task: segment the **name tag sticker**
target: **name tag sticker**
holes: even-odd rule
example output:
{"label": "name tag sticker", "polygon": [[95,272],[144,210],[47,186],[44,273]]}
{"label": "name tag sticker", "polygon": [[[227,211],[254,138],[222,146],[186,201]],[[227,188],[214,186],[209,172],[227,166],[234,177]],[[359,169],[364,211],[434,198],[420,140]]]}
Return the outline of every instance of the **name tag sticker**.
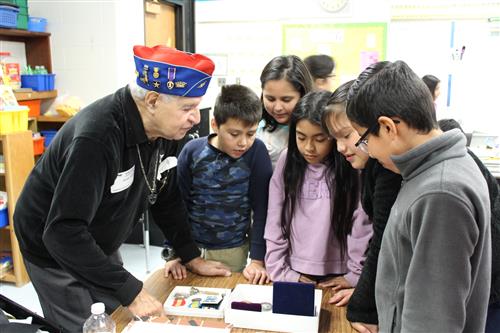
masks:
{"label": "name tag sticker", "polygon": [[121,172],[119,172],[113,184],[110,189],[111,193],[117,193],[122,191],[128,188],[132,185],[134,179],[135,165],[128,170]]}
{"label": "name tag sticker", "polygon": [[161,180],[161,174],[166,171],[171,169],[177,166],[177,158],[174,156],[169,156],[160,163],[158,170],[157,179],[160,180]]}

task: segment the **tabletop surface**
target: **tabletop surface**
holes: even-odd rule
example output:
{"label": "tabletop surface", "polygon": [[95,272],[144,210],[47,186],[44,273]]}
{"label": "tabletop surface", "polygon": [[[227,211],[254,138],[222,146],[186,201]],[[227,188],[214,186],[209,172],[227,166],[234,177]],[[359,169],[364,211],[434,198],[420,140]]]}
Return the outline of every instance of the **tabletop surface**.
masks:
{"label": "tabletop surface", "polygon": [[[163,269],[159,269],[148,277],[144,284],[145,289],[162,303],[164,303],[168,296],[175,286],[191,286],[221,288],[227,288],[232,289],[238,284],[249,284],[241,273],[233,273],[231,277],[207,277],[201,276],[188,272],[187,278],[182,280],[176,280],[164,277]],[[323,292],[323,296],[320,315],[319,332],[340,333],[355,333],[347,320],[345,315],[346,311],[346,307],[337,307],[328,303],[328,300],[331,296],[330,291],[325,289]],[[120,306],[112,315],[112,317],[116,324],[116,332],[121,332],[132,319],[132,315],[128,309]],[[232,328],[231,333],[256,332],[255,330],[235,328]],[[264,333],[266,331],[258,330],[258,332]]]}

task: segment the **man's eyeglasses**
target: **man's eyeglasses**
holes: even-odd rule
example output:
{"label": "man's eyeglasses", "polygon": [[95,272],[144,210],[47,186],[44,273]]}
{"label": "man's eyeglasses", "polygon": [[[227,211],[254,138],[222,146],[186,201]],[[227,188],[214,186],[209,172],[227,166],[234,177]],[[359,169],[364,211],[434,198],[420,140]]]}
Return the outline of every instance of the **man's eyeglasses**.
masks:
{"label": "man's eyeglasses", "polygon": [[[368,145],[367,147],[368,142],[367,137],[370,133],[374,133],[377,129],[379,127],[379,123],[377,122],[371,126],[361,135],[360,139],[356,142],[355,146],[362,151],[368,154]],[[395,124],[401,123],[399,122],[401,121],[394,119],[391,118]]]}

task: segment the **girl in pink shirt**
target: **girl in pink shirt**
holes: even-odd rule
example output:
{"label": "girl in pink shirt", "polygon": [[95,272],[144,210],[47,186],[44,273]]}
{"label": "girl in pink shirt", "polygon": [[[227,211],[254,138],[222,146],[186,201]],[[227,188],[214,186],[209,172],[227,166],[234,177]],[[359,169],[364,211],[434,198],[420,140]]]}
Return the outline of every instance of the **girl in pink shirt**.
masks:
{"label": "girl in pink shirt", "polygon": [[310,92],[299,101],[291,116],[288,149],[282,152],[278,161],[270,183],[269,201],[265,235],[267,250],[265,259],[266,267],[273,281],[329,282],[333,282],[343,288],[355,286],[361,272],[367,246],[372,233],[371,223],[360,205],[359,190],[359,175],[339,154],[335,148],[336,142],[321,128],[321,121],[324,110],[330,96],[329,91]]}

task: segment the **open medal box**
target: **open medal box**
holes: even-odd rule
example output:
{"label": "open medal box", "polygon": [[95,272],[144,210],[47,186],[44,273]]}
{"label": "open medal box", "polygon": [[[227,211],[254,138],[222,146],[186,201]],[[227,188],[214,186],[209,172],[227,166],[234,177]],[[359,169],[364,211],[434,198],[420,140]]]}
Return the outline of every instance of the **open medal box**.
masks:
{"label": "open medal box", "polygon": [[[273,313],[272,309],[267,310],[263,305],[261,311],[250,311],[230,308],[233,302],[248,302],[252,304],[262,304],[262,305],[272,304],[273,300],[273,286],[267,286],[244,284],[237,285],[229,296],[229,306],[224,308],[224,319],[226,323],[234,325],[233,327],[283,332],[318,332],[322,297],[322,290],[318,289],[314,289],[314,316],[294,315],[289,314]],[[296,302],[300,303],[302,299],[297,299]]]}
{"label": "open medal box", "polygon": [[219,318],[224,318],[224,308],[226,308],[229,301],[229,296],[232,289],[195,287],[183,286],[176,286],[169,295],[164,304],[165,313],[173,315],[200,317]]}

